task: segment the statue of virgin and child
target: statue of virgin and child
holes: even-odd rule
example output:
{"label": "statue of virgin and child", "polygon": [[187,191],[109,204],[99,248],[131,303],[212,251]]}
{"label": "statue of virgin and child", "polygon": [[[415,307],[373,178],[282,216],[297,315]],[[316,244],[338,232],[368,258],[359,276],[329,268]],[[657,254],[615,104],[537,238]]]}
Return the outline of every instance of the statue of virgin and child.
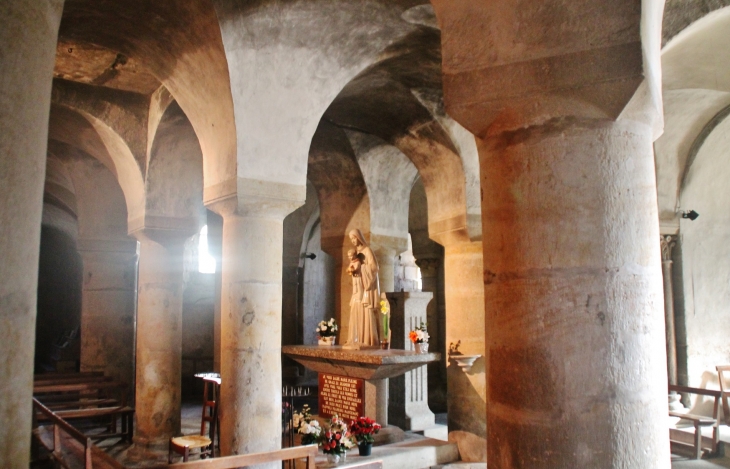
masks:
{"label": "statue of virgin and child", "polygon": [[348,251],[348,258],[349,264],[346,271],[352,278],[352,295],[350,301],[350,314],[349,327],[346,348],[358,348],[362,346],[378,346],[378,316],[380,301],[378,270],[378,262],[359,229],[349,231],[349,237],[354,247]]}

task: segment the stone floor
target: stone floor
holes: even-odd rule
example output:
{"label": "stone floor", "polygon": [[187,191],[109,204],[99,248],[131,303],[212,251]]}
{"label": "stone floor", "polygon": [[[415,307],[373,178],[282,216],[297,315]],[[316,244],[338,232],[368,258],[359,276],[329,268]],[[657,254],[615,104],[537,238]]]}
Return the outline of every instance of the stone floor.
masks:
{"label": "stone floor", "polygon": [[[457,455],[450,444],[408,433],[407,440],[399,444],[373,448],[372,459],[382,459],[384,463],[384,469],[403,469],[407,467],[423,467],[457,469],[486,469],[487,465],[483,463],[452,462]],[[672,469],[730,469],[730,457],[726,456],[699,460],[692,460],[683,456],[672,454]],[[201,404],[195,402],[185,402],[182,407],[182,434],[195,434],[199,432],[202,410]],[[125,453],[129,446],[109,443],[100,446],[106,446],[106,450],[116,458],[124,462],[125,466],[141,468],[148,464],[133,464],[126,461]],[[730,428],[724,428],[721,432],[721,439],[727,442],[725,447],[730,449]],[[348,458],[348,463],[339,467],[345,469],[350,464],[361,462],[361,458],[357,456],[355,451],[355,456]],[[437,423],[446,424],[446,414],[436,414]],[[321,462],[318,458],[318,467],[328,467],[324,455]],[[35,469],[47,469],[45,465],[31,465]]]}

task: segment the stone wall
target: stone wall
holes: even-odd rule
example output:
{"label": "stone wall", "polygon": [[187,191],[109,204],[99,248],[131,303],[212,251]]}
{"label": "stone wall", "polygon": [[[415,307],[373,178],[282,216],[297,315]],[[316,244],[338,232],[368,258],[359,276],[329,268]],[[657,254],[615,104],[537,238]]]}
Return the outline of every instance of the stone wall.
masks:
{"label": "stone wall", "polygon": [[704,386],[716,376],[715,365],[730,363],[730,323],[727,319],[730,315],[730,269],[726,260],[730,255],[730,245],[727,241],[730,234],[730,216],[727,209],[727,199],[730,194],[726,181],[730,175],[730,167],[721,163],[726,158],[725,154],[730,143],[730,121],[725,120],[708,137],[689,170],[685,188],[681,195],[682,210],[696,210],[701,216],[694,221],[682,219],[680,223],[680,240],[682,258],[683,290],[680,294],[684,296],[684,324],[680,321],[686,332],[687,378],[691,386]]}

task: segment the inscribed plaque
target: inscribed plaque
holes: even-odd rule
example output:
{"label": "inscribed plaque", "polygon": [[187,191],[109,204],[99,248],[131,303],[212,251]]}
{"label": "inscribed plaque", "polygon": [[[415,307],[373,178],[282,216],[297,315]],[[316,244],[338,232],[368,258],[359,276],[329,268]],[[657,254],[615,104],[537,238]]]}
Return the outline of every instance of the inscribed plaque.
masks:
{"label": "inscribed plaque", "polygon": [[319,373],[319,406],[318,415],[327,418],[335,414],[344,420],[354,420],[363,415],[363,380],[349,377],[323,373]]}

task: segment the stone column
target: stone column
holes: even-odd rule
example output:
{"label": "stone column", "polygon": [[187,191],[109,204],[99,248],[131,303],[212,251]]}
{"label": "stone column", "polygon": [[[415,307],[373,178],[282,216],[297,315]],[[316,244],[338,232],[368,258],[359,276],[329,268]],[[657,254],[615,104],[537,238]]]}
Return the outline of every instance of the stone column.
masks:
{"label": "stone column", "polygon": [[180,433],[181,389],[183,271],[183,246],[188,233],[141,230],[134,233],[140,242],[139,255],[138,296],[136,344],[135,449],[142,458],[146,449],[155,451],[166,450],[169,438]]}
{"label": "stone column", "polygon": [[221,453],[225,455],[242,454],[278,450],[281,445],[281,333],[283,222],[285,216],[302,203],[304,193],[299,200],[292,194],[291,200],[266,196],[231,197],[208,206],[223,217],[221,341]]}
{"label": "stone column", "polygon": [[[388,422],[409,431],[425,430],[435,425],[435,416],[428,406],[428,367],[424,365],[401,376],[390,378],[389,384]],[[397,349],[414,350],[414,346],[408,337],[408,332],[426,322],[427,316],[427,306],[432,302],[433,294],[429,292],[395,292],[386,294],[391,306],[391,326],[393,331],[391,347]]]}
{"label": "stone column", "polygon": [[[447,378],[447,398],[449,439],[458,443],[462,461],[485,461],[486,427],[485,330],[481,326],[484,322],[484,287],[482,279],[483,260],[482,255],[482,243],[479,241],[455,243],[444,247],[444,259],[446,324]],[[451,357],[452,352],[467,355],[483,355],[475,363],[469,372],[465,373]]]}
{"label": "stone column", "polygon": [[135,368],[134,364],[136,279],[137,269],[137,243],[136,239],[118,240],[80,239],[77,243],[78,251],[82,258],[84,271],[82,289],[81,322],[81,371],[102,371],[107,375],[128,384],[128,397],[132,398]]}
{"label": "stone column", "polygon": [[0,420],[0,468],[28,468],[31,436],[31,404],[40,234],[52,74],[55,58],[57,34],[63,5],[63,0],[20,0],[0,2],[0,44],[3,48],[0,57],[0,156],[0,273],[0,328],[10,340],[2,340],[0,346]]}
{"label": "stone column", "polygon": [[519,136],[507,131],[480,143],[482,186],[490,195],[483,197],[484,271],[489,388],[487,411],[489,467],[592,467],[596,468],[639,467],[646,468],[667,467],[666,406],[658,397],[666,394],[660,259],[656,240],[659,235],[651,128],[637,122],[579,118],[566,118],[519,130]]}
{"label": "stone column", "polygon": [[[676,242],[676,236],[668,235],[662,235],[660,238],[660,243],[662,263],[662,271],[664,298],[665,328],[665,336],[667,359],[667,375],[669,384],[678,385],[677,376],[677,349],[675,327],[673,286],[672,281],[672,252]],[[680,395],[673,391],[668,394],[669,410],[678,410],[684,408],[680,401]]]}

